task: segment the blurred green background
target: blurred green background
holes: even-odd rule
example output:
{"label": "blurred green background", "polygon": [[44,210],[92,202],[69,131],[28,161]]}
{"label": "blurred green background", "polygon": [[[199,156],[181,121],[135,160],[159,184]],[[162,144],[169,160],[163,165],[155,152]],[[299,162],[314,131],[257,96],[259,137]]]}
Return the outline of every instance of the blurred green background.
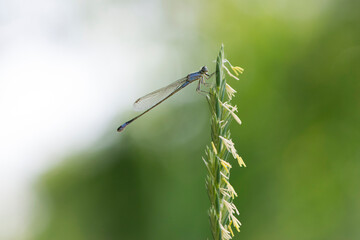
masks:
{"label": "blurred green background", "polygon": [[[233,139],[248,168],[240,168],[233,162],[231,182],[239,195],[235,202],[240,212],[241,230],[233,239],[300,240],[320,239],[349,240],[360,239],[360,190],[360,82],[360,2],[351,0],[333,1],[226,1],[161,1],[164,18],[169,27],[183,29],[186,41],[163,40],[170,47],[184,52],[179,61],[185,62],[189,69],[197,70],[200,59],[208,59],[206,63],[212,70],[220,45],[224,42],[226,59],[246,69],[239,81],[227,80],[238,93],[233,102],[238,106],[243,125],[232,124]],[[129,127],[121,134],[116,133],[117,126],[136,114],[122,111],[117,118],[112,120],[107,130],[93,145],[68,157],[41,177],[36,186],[38,202],[29,236],[34,240],[151,239],[211,239],[207,214],[209,203],[205,187],[205,168],[201,159],[206,145],[210,143],[209,115],[206,100],[189,87],[170,101]],[[171,63],[165,61],[152,75],[159,74],[162,69],[171,68]],[[191,96],[192,101],[176,105],[174,103],[185,96]],[[185,19],[188,8],[195,8],[197,14]],[[206,51],[207,56],[198,56]]]}

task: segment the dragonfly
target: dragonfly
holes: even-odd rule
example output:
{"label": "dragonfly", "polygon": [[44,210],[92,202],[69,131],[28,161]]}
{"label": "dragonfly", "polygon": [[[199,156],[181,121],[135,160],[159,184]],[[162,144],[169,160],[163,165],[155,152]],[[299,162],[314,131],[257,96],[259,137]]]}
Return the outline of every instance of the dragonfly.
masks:
{"label": "dragonfly", "polygon": [[118,132],[122,132],[128,125],[148,112],[185,87],[191,83],[199,80],[196,90],[198,92],[205,92],[200,89],[201,85],[208,85],[204,80],[211,78],[214,73],[210,74],[207,67],[203,66],[200,71],[188,74],[187,76],[176,81],[169,85],[152,92],[140,98],[135,101],[133,106],[135,110],[139,111],[143,111],[142,113],[126,122],[120,126],[117,130]]}

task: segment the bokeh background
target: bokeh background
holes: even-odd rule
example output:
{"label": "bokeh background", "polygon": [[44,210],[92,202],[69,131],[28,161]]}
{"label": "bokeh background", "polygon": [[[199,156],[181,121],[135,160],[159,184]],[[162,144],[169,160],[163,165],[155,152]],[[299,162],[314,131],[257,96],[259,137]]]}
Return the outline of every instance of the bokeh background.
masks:
{"label": "bokeh background", "polygon": [[227,80],[238,93],[235,99],[243,125],[232,124],[232,137],[248,168],[237,168],[234,161],[231,181],[239,195],[235,202],[240,211],[241,231],[233,239],[351,240],[360,239],[360,123],[360,2],[353,0],[256,1],[252,0],[196,1],[172,1],[146,0],[138,1],[0,0],[0,239],[13,240],[172,239],[211,239],[207,211],[209,204],[205,187],[205,168],[201,159],[210,140],[208,107],[204,97],[195,93],[195,86],[190,86],[119,134],[115,130],[122,123],[137,114],[131,110],[132,102],[139,97],[206,65],[212,70],[220,45],[224,42],[226,59],[246,69],[239,81]]}

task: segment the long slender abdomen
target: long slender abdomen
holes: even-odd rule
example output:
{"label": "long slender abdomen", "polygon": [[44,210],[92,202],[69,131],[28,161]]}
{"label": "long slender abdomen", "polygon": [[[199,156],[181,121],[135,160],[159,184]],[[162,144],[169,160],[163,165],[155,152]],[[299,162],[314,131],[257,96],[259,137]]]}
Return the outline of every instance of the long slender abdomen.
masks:
{"label": "long slender abdomen", "polygon": [[127,122],[126,122],[120,126],[117,130],[117,132],[120,132],[124,130],[126,126],[130,124],[134,119],[131,120]]}

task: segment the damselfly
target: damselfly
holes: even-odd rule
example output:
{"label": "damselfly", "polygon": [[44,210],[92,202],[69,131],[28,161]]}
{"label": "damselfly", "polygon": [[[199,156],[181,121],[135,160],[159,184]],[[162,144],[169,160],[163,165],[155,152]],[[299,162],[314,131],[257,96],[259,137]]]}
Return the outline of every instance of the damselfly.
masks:
{"label": "damselfly", "polygon": [[196,91],[201,92],[200,88],[201,84],[206,84],[205,80],[211,77],[213,74],[208,75],[208,70],[205,65],[200,71],[189,74],[185,77],[176,81],[173,83],[167,86],[150,93],[136,100],[134,104],[134,109],[140,111],[144,111],[144,112],[135,117],[121,125],[117,130],[119,132],[124,131],[125,127],[149,111],[154,108],[177,92],[185,87],[192,82],[199,81],[197,86]]}

